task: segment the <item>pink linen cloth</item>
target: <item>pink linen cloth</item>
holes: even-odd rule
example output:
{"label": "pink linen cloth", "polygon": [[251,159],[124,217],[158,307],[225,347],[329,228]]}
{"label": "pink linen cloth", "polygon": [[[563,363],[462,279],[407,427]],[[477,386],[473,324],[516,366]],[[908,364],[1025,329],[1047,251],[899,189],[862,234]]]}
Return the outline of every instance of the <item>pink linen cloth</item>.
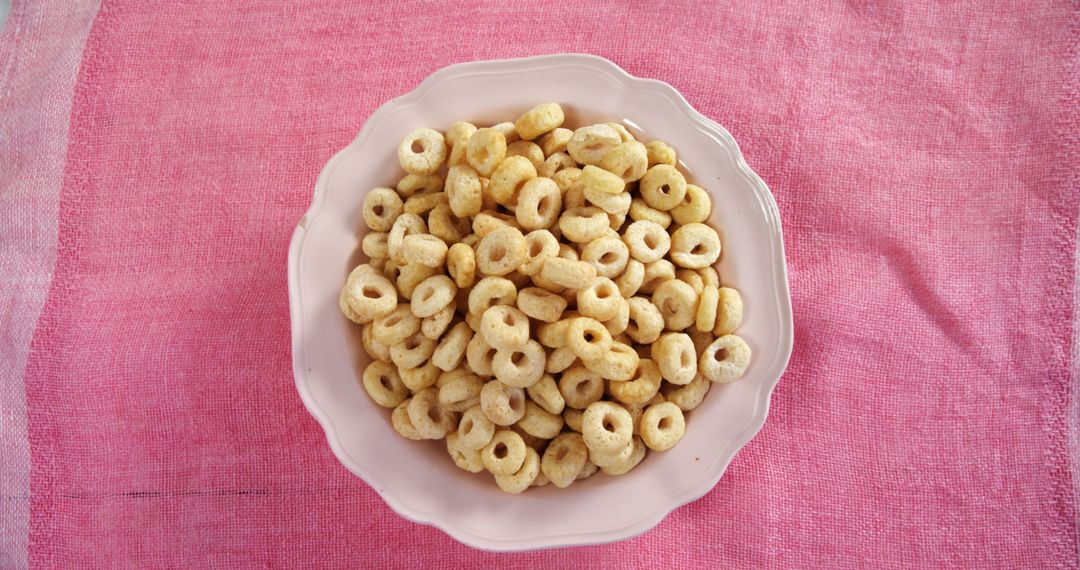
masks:
{"label": "pink linen cloth", "polygon": [[[1071,361],[1077,216],[1077,11],[1066,2],[578,3],[499,2],[361,3],[330,0],[305,4],[187,0],[169,3],[105,2],[93,24],[76,81],[60,200],[56,261],[51,286],[33,337],[24,379],[31,462],[29,561],[35,567],[687,567],[1071,567],[1078,562],[1077,489],[1069,439],[1076,433]],[[404,521],[338,463],[296,394],[291,369],[285,266],[288,240],[327,158],[350,141],[371,111],[442,67],[456,62],[571,51],[601,54],[636,75],[669,81],[699,110],[728,128],[777,198],[784,225],[796,324],[795,351],[763,431],[738,456],[714,490],[636,539],[610,545],[514,554],[475,552],[431,528]]]}

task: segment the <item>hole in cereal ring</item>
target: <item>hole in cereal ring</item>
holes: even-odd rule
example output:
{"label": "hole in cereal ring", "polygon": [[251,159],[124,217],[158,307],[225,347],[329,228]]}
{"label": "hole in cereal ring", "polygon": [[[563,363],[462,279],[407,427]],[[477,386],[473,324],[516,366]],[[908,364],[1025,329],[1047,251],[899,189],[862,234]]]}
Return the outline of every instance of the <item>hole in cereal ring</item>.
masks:
{"label": "hole in cereal ring", "polygon": [[504,443],[500,442],[495,447],[493,450],[493,454],[496,458],[501,459],[506,457],[508,452],[508,448]]}
{"label": "hole in cereal ring", "polygon": [[589,343],[591,343],[596,339],[595,335],[591,332],[590,331],[586,331],[584,335],[584,340]]}
{"label": "hole in cereal ring", "polygon": [[602,144],[600,143],[595,143],[585,147],[586,152],[594,152],[598,151],[602,148]]}
{"label": "hole in cereal ring", "polygon": [[681,367],[688,367],[691,362],[691,356],[689,352],[683,351],[680,356],[680,363]]}
{"label": "hole in cereal ring", "polygon": [[537,212],[541,214],[546,215],[550,210],[553,204],[546,195],[540,199],[537,205]]}
{"label": "hole in cereal ring", "polygon": [[602,287],[597,289],[596,294],[599,299],[605,299],[610,297],[612,292],[606,287]]}
{"label": "hole in cereal ring", "polygon": [[484,147],[479,148],[476,153],[477,158],[480,162],[484,162],[488,159],[489,155],[488,148]]}
{"label": "hole in cereal ring", "polygon": [[510,358],[511,363],[515,366],[520,366],[525,360],[526,356],[524,352],[514,351]]}
{"label": "hole in cereal ring", "polygon": [[646,247],[653,249],[657,247],[659,243],[657,237],[653,233],[649,233],[644,236],[643,241]]}
{"label": "hole in cereal ring", "polygon": [[687,192],[684,197],[683,201],[685,204],[689,204],[693,201],[692,197],[692,193],[688,192]]}
{"label": "hole in cereal ring", "polygon": [[372,210],[375,215],[381,217],[384,211],[383,207],[380,203],[380,205],[375,205]]}
{"label": "hole in cereal ring", "polygon": [[436,407],[430,407],[427,413],[428,417],[434,422],[437,423],[441,422],[442,418],[442,413],[440,409]]}
{"label": "hole in cereal ring", "polygon": [[728,355],[727,349],[723,348],[719,348],[713,355],[714,360],[719,362],[723,361],[727,359]]}
{"label": "hole in cereal ring", "polygon": [[392,389],[390,383],[389,378],[385,376],[380,376],[379,381],[380,385],[385,389],[387,390],[391,390]]}
{"label": "hole in cereal ring", "polygon": [[401,319],[400,315],[392,315],[392,316],[388,318],[385,322],[386,326],[393,326],[397,324]]}
{"label": "hole in cereal ring", "polygon": [[434,294],[434,290],[428,288],[423,291],[423,292],[421,296],[420,301],[426,301],[430,299],[431,299]]}
{"label": "hole in cereal ring", "polygon": [[706,248],[703,244],[699,243],[690,250],[690,254],[695,255],[700,255],[705,253]]}
{"label": "hole in cereal ring", "polygon": [[591,387],[592,379],[578,383],[575,388],[576,392],[583,394],[589,391]]}
{"label": "hole in cereal ring", "polygon": [[666,184],[659,186],[659,190],[662,194],[667,195],[670,193],[670,186]]}
{"label": "hole in cereal ring", "polygon": [[666,417],[661,418],[658,424],[659,430],[665,430],[671,427],[672,422],[670,417],[664,416]]}
{"label": "hole in cereal ring", "polygon": [[506,313],[504,316],[503,321],[506,325],[510,326],[514,326],[515,322],[515,319],[512,313]]}
{"label": "hole in cereal ring", "polygon": [[382,296],[381,292],[373,287],[368,286],[362,289],[362,293],[364,297],[374,299],[380,298]]}
{"label": "hole in cereal ring", "polygon": [[503,259],[507,252],[504,246],[500,245],[497,245],[492,248],[489,258],[492,262],[497,262]]}
{"label": "hole in cereal ring", "polygon": [[466,435],[470,433],[474,427],[474,423],[471,418],[467,418],[462,422],[461,426],[461,430],[462,434]]}
{"label": "hole in cereal ring", "polygon": [[599,262],[605,264],[613,263],[617,259],[617,255],[613,252],[608,252],[604,253],[599,259]]}
{"label": "hole in cereal ring", "polygon": [[615,426],[610,417],[606,416],[603,419],[602,425],[605,430],[609,432],[615,432]]}
{"label": "hole in cereal ring", "polygon": [[424,152],[425,148],[421,140],[414,140],[411,145],[410,148],[413,153],[420,153]]}
{"label": "hole in cereal ring", "polygon": [[563,460],[566,456],[568,451],[565,447],[561,447],[555,451],[554,457],[555,461],[559,461]]}
{"label": "hole in cereal ring", "polygon": [[511,394],[509,401],[509,405],[510,409],[516,412],[520,411],[523,406],[523,396],[516,392]]}
{"label": "hole in cereal ring", "polygon": [[543,250],[543,245],[538,242],[534,242],[530,245],[529,252],[529,256],[534,257],[538,256]]}
{"label": "hole in cereal ring", "polygon": [[620,175],[621,178],[629,178],[632,172],[632,167],[628,167],[624,169],[622,173]]}
{"label": "hole in cereal ring", "polygon": [[421,341],[415,335],[405,341],[405,348],[411,350],[416,348],[419,346]]}

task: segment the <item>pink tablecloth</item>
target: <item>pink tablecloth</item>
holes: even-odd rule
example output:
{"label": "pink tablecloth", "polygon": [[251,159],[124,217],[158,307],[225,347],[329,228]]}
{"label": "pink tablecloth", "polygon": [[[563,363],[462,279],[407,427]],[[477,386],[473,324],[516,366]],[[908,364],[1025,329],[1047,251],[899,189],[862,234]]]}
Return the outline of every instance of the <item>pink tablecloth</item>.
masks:
{"label": "pink tablecloth", "polygon": [[[169,3],[106,2],[93,19],[67,113],[39,130],[34,97],[13,98],[21,67],[45,40],[55,41],[64,2],[51,13],[18,1],[0,43],[0,101],[9,130],[38,136],[0,142],[0,166],[7,189],[48,156],[19,151],[62,140],[67,148],[57,185],[20,187],[39,201],[60,198],[54,237],[29,235],[23,223],[0,228],[2,239],[56,239],[54,271],[18,262],[6,278],[18,285],[44,275],[49,289],[39,316],[33,303],[9,303],[5,324],[34,317],[27,365],[11,386],[25,386],[23,424],[30,450],[28,523],[5,526],[6,562],[44,567],[570,566],[651,567],[1077,567],[1076,378],[1071,374],[1078,206],[1077,11],[1067,2],[867,2],[691,4],[479,2],[383,4],[329,0],[304,4],[189,0]],[[637,539],[613,545],[512,555],[473,552],[434,529],[403,521],[336,462],[295,392],[291,373],[285,267],[287,241],[323,163],[353,137],[370,111],[448,63],[566,51],[602,54],[637,75],[669,81],[700,111],[728,127],[777,197],[785,229],[795,311],[796,349],[766,425],[712,492]],[[2,219],[57,215],[38,203],[7,200]],[[4,354],[28,350],[12,336]]]}

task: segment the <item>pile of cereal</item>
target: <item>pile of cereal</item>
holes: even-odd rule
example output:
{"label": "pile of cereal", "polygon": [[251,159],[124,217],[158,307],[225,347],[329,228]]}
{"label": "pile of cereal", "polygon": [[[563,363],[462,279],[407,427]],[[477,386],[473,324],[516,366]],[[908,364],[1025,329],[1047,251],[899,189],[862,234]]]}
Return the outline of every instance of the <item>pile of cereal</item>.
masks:
{"label": "pile of cereal", "polygon": [[512,494],[550,483],[562,489],[598,471],[621,475],[637,466],[649,450],[664,451],[677,444],[685,432],[685,413],[700,405],[712,382],[731,382],[743,376],[751,350],[734,332],[742,317],[742,302],[736,290],[721,286],[714,265],[721,254],[721,238],[706,222],[713,204],[705,190],[687,182],[676,166],[676,152],[662,141],[641,143],[619,123],[595,124],[572,130],[563,127],[564,111],[556,102],[535,106],[516,121],[483,128],[459,121],[444,134],[424,127],[408,134],[398,148],[398,160],[408,174],[393,188],[374,188],[364,198],[362,250],[371,260],[352,270],[340,295],[340,310],[362,328],[362,344],[373,361],[363,372],[362,385],[375,403],[390,409],[393,428],[409,440],[443,439],[456,466],[474,473],[487,470],[501,489]]}

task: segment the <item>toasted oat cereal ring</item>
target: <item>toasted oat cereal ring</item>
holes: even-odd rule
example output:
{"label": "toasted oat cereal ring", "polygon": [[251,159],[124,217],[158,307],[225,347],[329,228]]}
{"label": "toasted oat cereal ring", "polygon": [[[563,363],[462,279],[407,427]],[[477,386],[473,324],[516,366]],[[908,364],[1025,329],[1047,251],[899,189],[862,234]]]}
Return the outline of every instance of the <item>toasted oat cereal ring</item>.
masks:
{"label": "toasted oat cereal ring", "polygon": [[489,178],[506,156],[507,146],[508,141],[503,132],[493,128],[482,128],[473,133],[466,144],[466,159],[469,165],[482,176]]}
{"label": "toasted oat cereal ring", "polygon": [[540,380],[527,388],[527,392],[530,399],[546,411],[552,414],[561,414],[565,407],[565,401],[560,393],[557,385],[552,376],[545,374]]}
{"label": "toasted oat cereal ring", "polygon": [[438,387],[438,403],[445,410],[453,412],[462,412],[480,404],[481,391],[485,383],[483,379],[473,374],[455,374]]}
{"label": "toasted oat cereal ring", "polygon": [[685,268],[697,269],[710,266],[717,261],[721,252],[721,244],[720,239],[716,231],[707,225],[699,223],[693,223],[679,227],[671,236],[671,258],[675,264]]}
{"label": "toasted oat cereal ring", "polygon": [[509,386],[497,380],[491,380],[483,385],[480,395],[480,406],[485,416],[497,426],[510,426],[522,418],[525,413],[525,394],[522,388]]}
{"label": "toasted oat cereal ring", "polygon": [[713,285],[719,287],[721,286],[719,275],[715,267],[709,266],[698,269],[697,271],[702,278],[704,285]]}
{"label": "toasted oat cereal ring", "polygon": [[575,261],[579,260],[579,256],[577,252],[571,244],[560,243],[558,257],[568,260]]}
{"label": "toasted oat cereal ring", "polygon": [[459,322],[442,338],[432,355],[431,362],[444,371],[452,370],[458,367],[464,358],[468,343],[474,335],[470,327],[465,322]]}
{"label": "toasted oat cereal ring", "polygon": [[[633,259],[628,259],[626,266],[620,275],[614,279],[620,290],[621,295],[625,298],[629,299],[638,291],[644,279],[644,272],[645,268],[644,264],[637,260]],[[629,255],[627,247],[627,255]]]}
{"label": "toasted oat cereal ring", "polygon": [[542,169],[545,162],[545,156],[538,144],[528,141],[517,141],[507,145],[507,157],[516,156],[521,156],[527,158],[538,172]]}
{"label": "toasted oat cereal ring", "polygon": [[646,221],[636,221],[629,225],[623,235],[623,239],[628,248],[630,256],[646,264],[661,260],[667,253],[671,246],[671,237],[664,228],[654,222]]}
{"label": "toasted oat cereal ring", "polygon": [[509,428],[520,436],[521,436],[526,445],[541,454],[543,450],[546,447],[550,440],[533,436],[522,429],[519,424],[514,424]]}
{"label": "toasted oat cereal ring", "polygon": [[465,288],[474,284],[476,271],[475,253],[471,247],[462,243],[456,243],[450,247],[447,253],[447,270],[457,286],[460,288]]}
{"label": "toasted oat cereal ring", "polygon": [[541,268],[540,275],[546,280],[559,286],[576,290],[588,286],[596,277],[596,269],[590,264],[583,261],[576,261],[556,257],[547,260]]}
{"label": "toasted oat cereal ring", "polygon": [[377,187],[368,192],[364,199],[362,212],[365,223],[371,230],[381,232],[389,231],[398,217],[403,211],[403,202],[399,195],[393,189],[382,187]]}
{"label": "toasted oat cereal ring", "polygon": [[478,473],[484,470],[484,466],[481,457],[480,449],[475,449],[463,447],[460,443],[461,439],[457,432],[452,432],[447,435],[446,439],[448,452],[456,466],[466,471],[473,473]]}
{"label": "toasted oat cereal ring", "polygon": [[567,333],[574,318],[578,316],[576,312],[563,315],[563,318],[555,322],[543,324],[537,327],[537,338],[542,345],[552,348],[559,348],[566,344]]}
{"label": "toasted oat cereal ring", "polygon": [[399,294],[406,299],[411,299],[417,287],[424,281],[430,277],[441,274],[441,268],[435,268],[416,263],[408,263],[397,268],[397,275],[395,280]]}
{"label": "toasted oat cereal ring", "polygon": [[577,165],[569,155],[563,152],[559,152],[547,157],[537,168],[538,174],[543,177],[552,178],[561,171],[568,169],[576,169]]}
{"label": "toasted oat cereal ring", "polygon": [[575,432],[580,434],[582,429],[583,409],[578,409],[570,407],[566,407],[562,413],[566,427]]}
{"label": "toasted oat cereal ring", "polygon": [[602,471],[607,474],[613,476],[622,475],[627,473],[636,467],[644,458],[647,452],[646,447],[640,437],[634,436],[632,444],[632,451],[628,458],[614,463],[609,463],[599,466]]}
{"label": "toasted oat cereal ring", "polygon": [[624,213],[619,215],[608,213],[609,227],[618,234],[622,230],[627,217]]}
{"label": "toasted oat cereal ring", "polygon": [[639,191],[644,201],[651,207],[664,211],[669,211],[680,204],[685,196],[686,188],[686,182],[684,176],[673,166],[661,164],[649,168],[645,175],[640,179]]}
{"label": "toasted oat cereal ring", "polygon": [[546,229],[552,227],[558,219],[562,208],[562,194],[557,184],[549,178],[537,177],[527,181],[522,187],[517,198],[516,217],[517,221],[523,229],[530,230]]}
{"label": "toasted oat cereal ring", "polygon": [[565,210],[559,218],[559,228],[565,238],[576,243],[586,243],[603,235],[609,227],[609,221],[604,211],[594,207],[579,207]]}
{"label": "toasted oat cereal ring", "polygon": [[438,404],[438,389],[434,387],[429,387],[414,395],[407,408],[409,418],[413,426],[423,439],[440,439],[457,428],[456,419],[453,413],[443,409]]}
{"label": "toasted oat cereal ring", "polygon": [[696,374],[698,361],[695,347],[689,335],[682,333],[665,333],[653,344],[651,350],[652,360],[656,362],[664,379],[676,385],[684,385],[690,383]]}
{"label": "toasted oat cereal ring", "polygon": [[[576,181],[563,191],[563,204],[564,210],[572,210],[578,208],[585,207],[587,202],[584,196],[583,187]],[[576,178],[580,179],[580,175]]]}
{"label": "toasted oat cereal ring", "polygon": [[702,223],[707,220],[711,212],[712,204],[706,191],[697,185],[687,184],[686,188],[686,192],[682,202],[670,211],[672,217],[676,223],[683,225],[694,223]]}
{"label": "toasted oat cereal ring", "polygon": [[622,274],[626,270],[629,259],[629,251],[626,245],[621,239],[614,237],[601,237],[585,245],[582,250],[580,259],[588,263],[594,267],[598,276],[606,278],[613,279]]}
{"label": "toasted oat cereal ring", "polygon": [[490,442],[495,432],[495,425],[483,411],[481,405],[477,404],[465,411],[458,425],[457,433],[459,446],[464,449],[479,450]]}
{"label": "toasted oat cereal ring", "polygon": [[648,404],[627,404],[620,402],[618,403],[630,413],[633,423],[633,435],[640,435],[640,420]]}
{"label": "toasted oat cereal ring", "polygon": [[346,302],[362,322],[368,322],[386,315],[393,311],[397,305],[397,293],[388,279],[371,271],[361,274],[346,284],[345,289]]}
{"label": "toasted oat cereal ring", "polygon": [[578,317],[571,322],[567,330],[566,345],[584,361],[597,359],[603,357],[611,349],[612,339],[608,330],[597,320],[587,317]]}
{"label": "toasted oat cereal ring", "polygon": [[662,380],[660,368],[654,360],[648,359],[640,359],[635,370],[627,381],[611,381],[608,385],[608,389],[614,398],[621,402],[632,405],[643,404],[655,397],[661,385]]}
{"label": "toasted oat cereal ring", "polygon": [[575,364],[578,360],[577,354],[565,346],[553,349],[548,355],[545,367],[545,371],[550,374],[554,374],[561,373]]}
{"label": "toasted oat cereal ring", "polygon": [[578,180],[584,192],[591,190],[598,193],[616,195],[623,193],[626,185],[623,179],[618,175],[599,167],[591,165],[585,165]]}
{"label": "toasted oat cereal ring", "polygon": [[429,232],[436,237],[445,242],[451,244],[460,242],[471,230],[469,221],[457,218],[452,212],[448,204],[443,203],[436,206],[428,215],[428,220]]}
{"label": "toasted oat cereal ring", "polygon": [[493,376],[492,364],[494,359],[495,349],[488,344],[484,339],[482,334],[474,334],[466,348],[466,360],[468,367],[477,374],[487,377]]}
{"label": "toasted oat cereal ring", "polygon": [[645,144],[648,155],[648,165],[650,168],[656,165],[661,164],[675,166],[677,159],[675,150],[666,143],[658,140],[655,140]]}
{"label": "toasted oat cereal ring", "polygon": [[520,156],[511,156],[502,161],[491,175],[488,191],[497,203],[507,206],[516,205],[519,192],[525,183],[537,176],[536,169],[528,158]]}
{"label": "toasted oat cereal ring", "polygon": [[421,321],[411,313],[409,304],[400,303],[393,311],[373,321],[372,326],[373,338],[382,344],[389,346],[400,342],[419,331],[421,326]]}
{"label": "toasted oat cereal ring", "polygon": [[441,371],[428,361],[422,365],[415,368],[399,369],[398,373],[402,381],[411,392],[417,392],[435,384]]}
{"label": "toasted oat cereal ring", "polygon": [[590,457],[594,454],[606,455],[620,453],[632,440],[633,421],[630,415],[624,408],[612,402],[598,401],[588,405],[583,415],[582,434],[584,441],[590,452]]}
{"label": "toasted oat cereal ring", "polygon": [[420,440],[424,439],[412,424],[408,414],[408,407],[411,402],[411,397],[400,403],[393,411],[391,415],[391,423],[394,430],[401,436],[411,440]]}
{"label": "toasted oat cereal ring", "polygon": [[624,192],[616,194],[608,194],[589,188],[583,188],[582,193],[586,201],[604,211],[608,219],[608,227],[617,231],[625,219],[627,213],[632,202],[631,194]]}
{"label": "toasted oat cereal ring", "polygon": [[517,228],[507,227],[491,232],[480,241],[476,253],[476,264],[482,274],[500,276],[505,275],[515,270],[525,262],[527,255],[527,247],[524,235]]}
{"label": "toasted oat cereal ring", "polygon": [[[537,286],[551,292],[565,296],[564,292],[568,290],[564,287],[544,278],[542,272],[531,276],[532,283]],[[567,299],[568,303],[574,299]]]}
{"label": "toasted oat cereal ring", "polygon": [[522,139],[530,141],[561,126],[565,118],[563,110],[558,103],[544,103],[536,106],[526,112],[514,122],[518,134]]}
{"label": "toasted oat cereal ring", "polygon": [[457,165],[451,167],[448,173],[445,185],[449,206],[454,215],[462,218],[475,215],[480,212],[482,205],[482,186],[477,172],[471,167],[467,165]]}
{"label": "toasted oat cereal ring", "polygon": [[445,139],[450,148],[449,156],[447,163],[450,167],[467,164],[466,151],[468,141],[478,128],[474,125],[466,122],[456,122],[447,130]]}
{"label": "toasted oat cereal ring", "polygon": [[434,340],[426,338],[421,333],[416,333],[399,343],[389,347],[391,361],[400,368],[404,369],[409,368],[416,368],[428,361],[437,344]]}
{"label": "toasted oat cereal ring", "polygon": [[[544,474],[542,471],[538,473],[536,478],[530,486],[531,487],[542,487],[548,485],[550,482],[548,478]],[[539,451],[536,452],[540,453]]]}
{"label": "toasted oat cereal ring", "polygon": [[578,290],[576,294],[577,307],[580,314],[601,321],[605,321],[615,317],[623,300],[616,285],[612,280],[605,277],[596,277],[587,287]]}
{"label": "toasted oat cereal ring", "polygon": [[731,335],[741,323],[743,312],[743,304],[740,295],[737,290],[728,287],[718,288],[718,296],[716,320],[713,333],[718,336]]}
{"label": "toasted oat cereal ring", "polygon": [[481,317],[490,307],[501,305],[513,306],[516,302],[517,290],[512,282],[502,277],[485,277],[475,284],[469,295],[468,304],[468,311]]}
{"label": "toasted oat cereal ring", "polygon": [[648,154],[645,145],[634,140],[627,140],[607,151],[601,160],[599,166],[607,171],[616,174],[625,184],[642,178],[648,169]]}
{"label": "toasted oat cereal ring", "polygon": [[410,132],[403,139],[398,148],[398,160],[403,169],[412,174],[427,175],[435,173],[447,158],[447,148],[443,135],[437,131],[427,128],[421,128]]}
{"label": "toasted oat cereal ring", "polygon": [[704,285],[698,303],[695,319],[696,329],[702,332],[712,331],[716,324],[718,311],[719,289],[714,285]]}
{"label": "toasted oat cereal ring", "polygon": [[508,145],[520,140],[522,139],[517,131],[515,124],[512,122],[507,121],[492,126],[491,128],[503,133]]}
{"label": "toasted oat cereal ring", "polygon": [[434,193],[423,193],[414,195],[405,200],[403,207],[404,212],[421,216],[425,215],[436,207],[441,204],[448,204],[448,195],[444,192],[436,192]]}
{"label": "toasted oat cereal ring", "polygon": [[684,282],[691,286],[695,293],[695,294],[700,296],[704,288],[704,283],[702,277],[696,270],[681,268],[676,270],[676,279]]}
{"label": "toasted oat cereal ring", "polygon": [[670,280],[675,279],[675,267],[671,262],[665,259],[661,259],[650,263],[645,264],[643,280],[638,292],[649,294],[653,293],[661,284]]}
{"label": "toasted oat cereal ring", "polygon": [[[566,208],[575,207],[579,207],[584,205],[584,199],[581,187],[578,183],[582,171],[578,168],[575,167],[571,168],[563,168],[554,173],[550,176],[560,188],[564,195],[564,204]],[[568,194],[571,189],[577,189],[577,200],[571,205]]]}
{"label": "toasted oat cereal ring", "polygon": [[619,132],[608,125],[598,124],[577,129],[571,137],[567,144],[568,154],[577,162],[584,165],[598,165],[607,152],[622,142]]}
{"label": "toasted oat cereal ring", "polygon": [[363,319],[348,305],[348,284],[341,289],[339,296],[339,308],[344,316],[354,323],[364,325],[372,321],[369,319]]}
{"label": "toasted oat cereal ring", "polygon": [[529,317],[545,322],[550,323],[558,321],[567,305],[565,299],[544,289],[536,287],[529,287],[519,291],[517,299],[517,306],[520,311]]}
{"label": "toasted oat cereal ring", "polygon": [[664,321],[660,310],[648,299],[641,297],[633,297],[627,300],[629,307],[629,322],[625,332],[635,342],[643,344],[651,344],[658,339],[664,328]]}
{"label": "toasted oat cereal ring", "polygon": [[699,373],[691,383],[683,386],[670,384],[665,384],[662,388],[662,393],[667,401],[673,403],[685,412],[691,411],[700,405],[704,399],[713,383]]}
{"label": "toasted oat cereal ring", "polygon": [[403,198],[407,198],[418,193],[434,193],[442,191],[444,186],[444,181],[442,177],[437,174],[424,175],[408,174],[400,180],[396,186],[397,193]]}
{"label": "toasted oat cereal ring", "polygon": [[587,479],[599,471],[599,467],[590,460],[586,460],[585,465],[582,470],[577,477],[577,481],[579,481]]}
{"label": "toasted oat cereal ring", "polygon": [[362,239],[361,246],[363,253],[372,259],[383,258],[387,258],[389,254],[387,240],[389,235],[385,232],[377,232],[373,231],[366,234]]}
{"label": "toasted oat cereal ring", "polygon": [[605,327],[613,337],[617,335],[622,335],[625,331],[629,324],[629,304],[627,300],[620,298],[618,311],[614,317],[603,322]]}
{"label": "toasted oat cereal ring", "polygon": [[508,429],[497,430],[489,443],[483,447],[481,456],[485,468],[490,472],[497,475],[510,475],[516,473],[524,463],[528,448],[520,435]]}
{"label": "toasted oat cereal ring", "polygon": [[560,488],[566,488],[574,482],[582,471],[588,461],[588,450],[580,433],[568,432],[557,435],[548,446],[544,453],[541,463],[541,469],[544,475],[556,486]]}
{"label": "toasted oat cereal ring", "polygon": [[604,124],[615,130],[619,135],[622,142],[634,141],[636,139],[632,133],[621,123],[615,122],[608,122]]}
{"label": "toasted oat cereal ring", "polygon": [[656,223],[666,230],[670,225],[672,221],[672,217],[669,213],[653,208],[647,204],[640,198],[636,197],[632,199],[628,212],[630,218],[635,221],[648,221]]}
{"label": "toasted oat cereal ring", "polygon": [[394,264],[386,257],[379,258],[370,259],[368,263],[374,268],[379,271],[385,276],[387,267]]}
{"label": "toasted oat cereal ring", "polygon": [[582,366],[577,366],[569,369],[564,372],[558,382],[559,390],[567,406],[579,409],[584,409],[594,402],[600,400],[604,392],[604,380],[597,374]]}
{"label": "toasted oat cereal ring", "polygon": [[534,482],[540,474],[540,460],[538,452],[534,449],[527,446],[525,451],[526,455],[520,468],[514,473],[510,475],[495,475],[495,479],[496,483],[502,491],[511,494],[520,494],[529,488]]}
{"label": "toasted oat cereal ring", "polygon": [[391,361],[389,349],[386,345],[381,344],[374,340],[372,332],[373,328],[373,324],[365,324],[362,329],[361,336],[361,340],[362,346],[366,354],[373,359],[389,363]]}
{"label": "toasted oat cereal ring", "polygon": [[526,388],[536,383],[543,376],[546,362],[546,353],[541,345],[536,341],[530,340],[521,347],[509,349],[497,349],[493,360],[492,367],[495,377],[500,381],[511,386]]}
{"label": "toasted oat cereal ring", "polygon": [[410,262],[414,262],[431,267],[440,267],[445,263],[448,247],[442,240],[432,234],[417,234],[404,237],[402,244],[402,253]]}
{"label": "toasted oat cereal ring", "polygon": [[613,342],[610,352],[606,355],[598,359],[585,361],[585,366],[605,379],[622,383],[631,380],[639,366],[639,355],[628,345],[618,342]]}
{"label": "toasted oat cereal ring", "polygon": [[751,355],[751,349],[742,338],[735,335],[726,335],[718,338],[702,352],[699,367],[701,374],[712,382],[727,383],[734,381],[742,377],[750,361]]}
{"label": "toasted oat cereal ring", "polygon": [[362,377],[362,384],[365,390],[375,403],[386,408],[394,408],[409,396],[408,388],[403,384],[397,371],[393,365],[378,361],[373,361],[364,370]]}
{"label": "toasted oat cereal ring", "polygon": [[685,432],[685,420],[682,410],[675,404],[668,402],[664,402],[650,405],[642,416],[640,425],[641,439],[649,448],[658,451],[664,451],[672,448],[681,440]]}
{"label": "toasted oat cereal ring", "polygon": [[666,330],[681,331],[693,325],[695,321],[697,305],[697,297],[691,285],[677,279],[671,279],[660,284],[655,290],[651,298],[652,303],[659,308],[664,320]]}
{"label": "toasted oat cereal ring", "polygon": [[405,236],[414,235],[427,233],[427,226],[425,220],[416,214],[404,213],[396,218],[390,229],[387,240],[387,244],[389,257],[399,265],[405,265],[407,261],[402,254],[402,247]]}
{"label": "toasted oat cereal ring", "polygon": [[529,318],[515,307],[499,305],[490,308],[481,314],[480,332],[488,344],[498,350],[513,350],[524,346],[529,339]]}
{"label": "toasted oat cereal ring", "polygon": [[545,261],[550,258],[558,255],[559,249],[559,242],[552,233],[545,229],[538,229],[525,234],[526,246],[526,259],[517,270],[530,277],[539,273]]}
{"label": "toasted oat cereal ring", "polygon": [[531,400],[525,400],[525,413],[516,425],[532,436],[543,439],[551,439],[559,435],[564,425],[564,421],[561,415],[550,413]]}
{"label": "toasted oat cereal ring", "polygon": [[573,134],[572,130],[560,127],[554,129],[540,137],[537,141],[545,156],[549,157],[557,153],[566,153],[568,143]]}
{"label": "toasted oat cereal ring", "polygon": [[411,310],[414,315],[421,318],[432,316],[452,303],[457,292],[457,288],[452,279],[444,275],[434,275],[425,279],[415,287],[411,299]]}

